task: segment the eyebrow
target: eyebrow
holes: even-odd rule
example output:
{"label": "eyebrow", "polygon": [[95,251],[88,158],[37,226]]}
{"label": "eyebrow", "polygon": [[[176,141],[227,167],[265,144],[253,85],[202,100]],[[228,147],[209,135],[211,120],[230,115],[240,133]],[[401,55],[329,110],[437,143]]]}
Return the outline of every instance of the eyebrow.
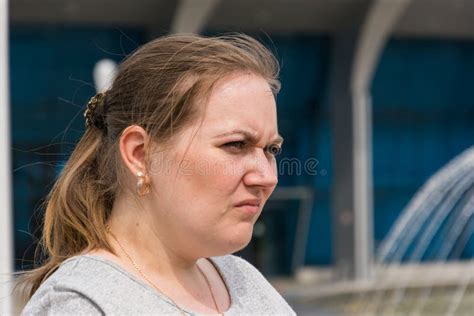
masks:
{"label": "eyebrow", "polygon": [[[215,137],[223,137],[238,134],[242,135],[249,140],[254,143],[257,143],[257,133],[253,131],[240,129],[236,129],[219,135]],[[282,136],[278,134],[271,142],[273,143],[282,144],[284,140]]]}

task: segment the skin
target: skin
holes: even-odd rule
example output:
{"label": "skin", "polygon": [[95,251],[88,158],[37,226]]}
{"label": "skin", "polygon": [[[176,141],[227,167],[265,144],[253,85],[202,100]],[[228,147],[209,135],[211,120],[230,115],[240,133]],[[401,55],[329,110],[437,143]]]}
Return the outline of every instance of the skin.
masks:
{"label": "skin", "polygon": [[[145,150],[150,139],[140,126],[129,126],[123,133],[120,140],[120,150],[123,161],[131,173],[131,185],[135,185],[137,171],[144,172],[152,187],[152,192],[138,199],[125,193],[117,197],[109,223],[114,234],[139,267],[168,296],[180,306],[204,313],[215,313],[215,307],[207,285],[197,266],[201,268],[209,280],[221,312],[227,310],[231,303],[225,284],[213,265],[204,258],[232,253],[245,247],[250,241],[254,225],[265,203],[273,191],[278,181],[275,156],[266,150],[268,145],[280,146],[282,141],[278,134],[275,99],[267,82],[261,77],[247,73],[235,73],[219,80],[211,93],[207,106],[201,118],[186,127],[173,141],[172,146],[165,148],[152,143],[153,152],[150,161],[145,161]],[[95,252],[119,264],[139,278],[143,278],[136,270],[114,240],[110,239],[117,255],[101,250]],[[249,214],[236,207],[235,203],[254,198],[261,200],[257,214]],[[250,132],[254,140],[248,138],[236,130]]]}

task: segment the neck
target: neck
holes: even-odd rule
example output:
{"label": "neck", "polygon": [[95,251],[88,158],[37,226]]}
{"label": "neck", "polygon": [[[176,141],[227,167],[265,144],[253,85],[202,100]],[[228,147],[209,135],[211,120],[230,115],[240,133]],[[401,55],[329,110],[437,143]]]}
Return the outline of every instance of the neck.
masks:
{"label": "neck", "polygon": [[185,284],[191,282],[195,282],[199,277],[199,272],[196,265],[198,257],[186,256],[179,252],[179,247],[173,243],[173,238],[168,237],[165,225],[160,225],[153,220],[153,216],[150,216],[150,212],[143,208],[134,207],[128,203],[115,203],[111,216],[108,223],[112,233],[117,240],[110,238],[110,241],[118,258],[125,264],[132,259],[136,265],[152,278],[157,277],[162,280],[177,281],[181,284]]}
{"label": "neck", "polygon": [[[115,254],[102,250],[98,252],[115,261],[137,277],[144,280],[168,297],[178,306],[187,306],[206,313],[213,313],[219,310],[210,282],[206,274],[212,273],[208,268],[205,274],[201,267],[209,264],[203,261],[198,265],[199,253],[180,245],[177,237],[168,229],[164,220],[157,223],[152,219],[160,217],[142,207],[134,207],[127,203],[115,203],[108,222],[109,230],[109,241]],[[226,296],[224,304],[230,305],[230,298]],[[211,297],[205,294],[208,290]],[[181,240],[181,245],[186,243]]]}

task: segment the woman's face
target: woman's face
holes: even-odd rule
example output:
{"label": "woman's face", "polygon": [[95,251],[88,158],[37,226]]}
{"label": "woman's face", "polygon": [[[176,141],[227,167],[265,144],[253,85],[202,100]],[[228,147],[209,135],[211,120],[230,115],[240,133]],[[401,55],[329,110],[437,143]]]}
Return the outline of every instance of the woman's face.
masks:
{"label": "woman's face", "polygon": [[274,97],[268,84],[263,78],[252,74],[240,73],[227,76],[217,82],[210,96],[209,102],[202,118],[186,128],[179,134],[172,147],[163,152],[155,152],[152,157],[150,175],[154,191],[147,199],[153,214],[155,225],[154,229],[175,249],[181,249],[187,254],[197,257],[223,255],[237,251],[246,246],[251,238],[254,224],[259,216],[265,203],[273,191],[277,183],[277,170],[275,156],[267,149],[270,144],[274,150],[281,146],[281,138],[278,133],[276,107]]}

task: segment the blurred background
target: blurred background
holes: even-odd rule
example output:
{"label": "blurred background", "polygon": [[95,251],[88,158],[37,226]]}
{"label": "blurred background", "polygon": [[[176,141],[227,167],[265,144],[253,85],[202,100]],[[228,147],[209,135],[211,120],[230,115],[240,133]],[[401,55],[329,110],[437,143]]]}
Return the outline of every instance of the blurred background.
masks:
{"label": "blurred background", "polygon": [[[161,35],[184,32],[214,35],[229,32],[243,32],[258,39],[274,52],[281,64],[282,89],[278,97],[279,130],[285,141],[279,161],[279,185],[255,228],[253,241],[240,254],[259,268],[301,315],[470,315],[474,309],[474,150],[470,148],[474,142],[474,0],[124,0],[2,0],[5,40],[0,46],[7,54],[7,67],[2,70],[8,79],[10,136],[10,149],[12,183],[11,242],[14,271],[31,268],[36,242],[40,235],[43,201],[63,163],[84,131],[83,112],[88,99],[96,93],[93,73],[102,59],[119,62],[140,45]],[[4,242],[2,257],[8,262],[8,245]]]}

